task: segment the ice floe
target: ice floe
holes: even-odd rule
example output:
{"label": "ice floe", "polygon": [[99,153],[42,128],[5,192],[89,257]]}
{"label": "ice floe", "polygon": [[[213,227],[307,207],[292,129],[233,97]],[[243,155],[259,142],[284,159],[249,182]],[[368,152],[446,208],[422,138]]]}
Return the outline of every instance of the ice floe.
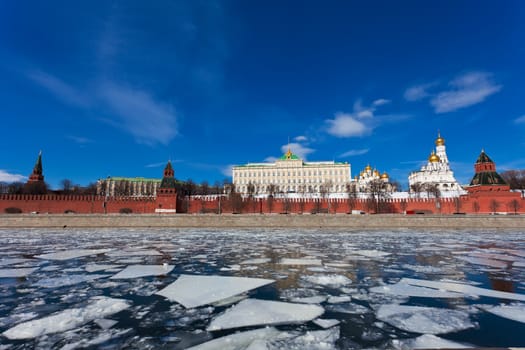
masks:
{"label": "ice floe", "polygon": [[327,296],[318,295],[317,296],[307,297],[297,298],[293,298],[289,301],[291,301],[295,303],[314,304],[319,304],[325,301],[326,301]]}
{"label": "ice floe", "polygon": [[190,348],[187,350],[234,350],[245,349],[253,343],[260,344],[259,341],[263,341],[264,346],[267,340],[275,338],[279,336],[281,332],[271,326],[266,328],[258,329],[255,330],[237,333],[214,339]]}
{"label": "ice floe", "polygon": [[340,322],[339,320],[333,319],[316,319],[312,322],[319,326],[323,328],[327,329],[339,324]]}
{"label": "ice floe", "polygon": [[353,253],[366,257],[372,258],[376,258],[385,257],[391,255],[391,253],[381,251],[377,250],[359,250],[361,251],[357,251],[353,252]]}
{"label": "ice floe", "polygon": [[112,327],[119,322],[109,319],[97,319],[93,321],[101,328],[104,329],[108,329]]}
{"label": "ice floe", "polygon": [[73,259],[81,257],[101,254],[106,253],[111,251],[111,249],[70,249],[70,250],[58,252],[36,255],[34,257],[47,260],[57,260],[61,261],[66,260]]}
{"label": "ice floe", "polygon": [[369,291],[373,293],[391,294],[403,296],[418,297],[441,298],[463,298],[464,294],[456,292],[450,292],[442,290],[424,287],[415,286],[405,283],[399,282],[395,284],[379,286],[370,288]]}
{"label": "ice floe", "polygon": [[92,299],[91,303],[83,308],[77,308],[67,309],[53,315],[19,324],[1,333],[9,339],[28,339],[37,337],[46,334],[61,332],[76,328],[95,319],[111,315],[121,311],[129,307],[129,303],[124,300],[105,297],[97,297]]}
{"label": "ice floe", "polygon": [[304,280],[314,284],[333,287],[335,288],[345,286],[353,282],[347,277],[342,275],[308,275],[303,277]]}
{"label": "ice floe", "polygon": [[121,265],[109,264],[89,264],[84,267],[84,270],[89,273],[101,271],[118,269],[122,267]]}
{"label": "ice floe", "polygon": [[472,346],[463,344],[456,342],[444,339],[431,334],[425,334],[416,338],[406,339],[396,339],[392,340],[392,344],[395,349],[403,350],[422,349],[452,349],[471,348]]}
{"label": "ice floe", "polygon": [[501,261],[478,257],[464,256],[458,256],[457,258],[475,265],[481,265],[486,266],[503,269],[507,267],[509,265],[506,263]]}
{"label": "ice floe", "polygon": [[228,310],[213,320],[207,328],[208,331],[212,331],[235,328],[260,325],[269,325],[292,324],[307,322],[318,317],[324,313],[324,309],[318,305],[299,304],[253,299],[246,299]]}
{"label": "ice floe", "polygon": [[4,266],[18,264],[35,261],[31,259],[21,258],[5,258],[1,260],[0,261],[0,266]]}
{"label": "ice floe", "polygon": [[266,349],[273,350],[287,349],[288,350],[335,350],[339,348],[336,346],[336,342],[340,337],[340,331],[339,327],[333,327],[326,330],[308,331],[304,334],[298,335],[291,332],[288,337],[283,337],[283,339],[274,340],[269,343]]}
{"label": "ice floe", "polygon": [[381,305],[376,312],[376,317],[380,320],[402,330],[415,333],[430,334],[442,334],[464,330],[476,326],[469,318],[469,314],[463,311],[431,307],[411,306],[392,304],[388,305]]}
{"label": "ice floe", "polygon": [[156,256],[161,255],[163,254],[156,250],[148,249],[150,250],[129,250],[117,251],[113,251],[107,254],[108,256],[115,257],[121,257],[148,256]]}
{"label": "ice floe", "polygon": [[279,264],[284,265],[322,265],[322,260],[318,259],[306,258],[301,259],[293,258],[284,258],[280,260]]}
{"label": "ice floe", "polygon": [[173,270],[174,266],[165,264],[166,265],[134,265],[128,266],[123,270],[111,277],[110,279],[128,279],[144,277],[149,276],[156,276],[167,275]]}
{"label": "ice floe", "polygon": [[177,280],[155,294],[163,296],[172,301],[178,302],[187,308],[195,307],[210,304],[245,292],[274,282],[274,280],[266,279],[223,276],[205,276],[181,275]]}
{"label": "ice floe", "polygon": [[268,258],[253,258],[255,259],[250,259],[240,262],[241,265],[246,264],[263,264],[268,263],[272,260]]}
{"label": "ice floe", "polygon": [[506,299],[512,300],[525,301],[525,294],[521,294],[506,292],[496,291],[488,289],[472,286],[467,284],[450,282],[445,282],[422,280],[407,278],[402,278],[400,283],[423,287],[455,292],[462,293],[468,295],[472,295],[483,296]]}
{"label": "ice floe", "polygon": [[493,305],[488,305],[478,306],[482,309],[498,316],[522,323],[525,323],[525,304],[519,303],[514,303],[516,304],[503,305],[491,306]]}
{"label": "ice floe", "polygon": [[99,274],[91,274],[87,275],[67,275],[59,277],[48,278],[42,279],[36,282],[35,286],[46,288],[55,288],[73,285],[85,282],[87,282],[102,278],[109,277],[109,275]]}
{"label": "ice floe", "polygon": [[0,278],[16,278],[25,277],[29,275],[35,271],[38,270],[38,266],[37,268],[18,268],[4,269],[0,269]]}
{"label": "ice floe", "polygon": [[348,314],[363,314],[370,313],[372,309],[370,309],[365,306],[355,303],[344,303],[342,304],[331,304],[326,306],[325,308],[328,312],[329,311]]}

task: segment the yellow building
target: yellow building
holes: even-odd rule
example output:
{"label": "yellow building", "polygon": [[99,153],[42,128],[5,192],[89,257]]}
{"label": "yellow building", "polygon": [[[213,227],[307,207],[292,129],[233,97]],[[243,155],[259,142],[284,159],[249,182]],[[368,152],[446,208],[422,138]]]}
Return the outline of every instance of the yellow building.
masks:
{"label": "yellow building", "polygon": [[305,162],[289,150],[284,155],[272,163],[250,163],[243,165],[234,166],[232,171],[233,183],[237,192],[244,194],[257,194],[262,195],[284,193],[296,193],[300,195],[330,193],[342,193],[346,191],[346,186],[349,182],[351,178],[351,168],[348,162],[321,161],[319,162]]}

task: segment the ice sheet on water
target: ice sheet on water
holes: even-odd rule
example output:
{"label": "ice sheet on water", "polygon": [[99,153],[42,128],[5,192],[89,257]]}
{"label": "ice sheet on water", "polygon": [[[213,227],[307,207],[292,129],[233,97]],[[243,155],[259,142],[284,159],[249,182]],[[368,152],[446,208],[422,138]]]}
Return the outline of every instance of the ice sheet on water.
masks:
{"label": "ice sheet on water", "polygon": [[516,261],[513,263],[513,267],[525,267],[525,261]]}
{"label": "ice sheet on water", "polygon": [[90,273],[95,272],[108,270],[112,270],[116,269],[121,268],[121,265],[109,264],[87,264],[84,268],[85,271]]}
{"label": "ice sheet on water", "polygon": [[106,297],[96,297],[91,299],[91,301],[85,308],[74,308],[64,310],[53,315],[19,324],[1,333],[9,339],[28,339],[37,337],[46,334],[61,332],[76,328],[95,319],[111,315],[121,311],[129,307],[129,303],[125,300]]}
{"label": "ice sheet on water", "polygon": [[210,304],[248,291],[274,282],[274,280],[267,279],[223,276],[207,276],[181,275],[177,280],[155,294],[163,296],[172,301],[178,302],[187,308],[195,307]]}
{"label": "ice sheet on water", "polygon": [[396,349],[401,350],[424,349],[452,349],[471,348],[472,346],[455,342],[441,338],[431,334],[425,334],[416,338],[406,339],[401,340],[397,339],[392,340],[392,346]]}
{"label": "ice sheet on water", "polygon": [[147,256],[154,256],[163,255],[159,251],[151,249],[147,249],[142,250],[138,249],[139,250],[129,250],[117,251],[113,251],[107,254],[108,256],[115,257],[122,257]]}
{"label": "ice sheet on water", "polygon": [[318,305],[299,304],[253,299],[247,299],[234,306],[213,320],[207,328],[208,331],[212,331],[235,328],[260,325],[270,325],[293,324],[306,322],[318,317],[324,313],[324,309]]}
{"label": "ice sheet on water", "polygon": [[467,284],[451,282],[446,282],[423,280],[407,278],[404,278],[399,281],[402,283],[417,286],[430,288],[461,293],[468,295],[472,295],[483,296],[506,299],[512,300],[525,301],[525,295],[521,294],[497,291],[492,290],[473,286]]}
{"label": "ice sheet on water", "polygon": [[5,258],[0,260],[0,266],[5,266],[9,265],[20,264],[28,262],[32,262],[34,261],[33,259],[19,258]]}
{"label": "ice sheet on water", "polygon": [[108,329],[112,327],[119,322],[109,319],[97,319],[93,321],[102,329]]}
{"label": "ice sheet on water", "polygon": [[476,326],[471,321],[468,313],[463,311],[430,307],[411,306],[390,304],[391,305],[381,305],[376,312],[376,317],[380,320],[402,330],[415,333],[430,334],[442,334],[464,330]]}
{"label": "ice sheet on water", "polygon": [[165,264],[166,265],[134,265],[128,266],[123,270],[116,274],[109,278],[111,279],[130,279],[143,277],[150,276],[156,276],[167,275],[173,270],[174,266]]}
{"label": "ice sheet on water", "polygon": [[371,258],[378,258],[385,257],[391,255],[391,253],[381,251],[377,250],[361,250],[359,251],[354,251],[353,253],[363,256]]}
{"label": "ice sheet on water", "polygon": [[441,298],[463,298],[465,294],[454,292],[450,292],[431,288],[415,286],[405,283],[399,282],[395,284],[379,286],[370,288],[369,291],[373,293],[390,294],[398,295],[403,296],[418,297]]}
{"label": "ice sheet on water", "polygon": [[87,282],[102,278],[109,277],[109,275],[99,274],[91,274],[87,275],[69,275],[58,277],[48,278],[42,279],[36,282],[34,286],[45,288],[55,288],[73,285],[85,282]]}
{"label": "ice sheet on water", "polygon": [[327,296],[318,295],[317,296],[307,297],[297,298],[293,298],[289,301],[295,302],[294,303],[313,304],[319,304],[325,301],[326,301]]}
{"label": "ice sheet on water", "polygon": [[346,302],[350,302],[351,300],[351,296],[347,295],[343,295],[341,296],[330,296],[327,301],[328,303],[333,304],[341,303]]}
{"label": "ice sheet on water", "polygon": [[205,343],[190,348],[187,350],[233,350],[244,349],[254,342],[260,340],[264,341],[278,337],[282,333],[272,327],[265,328],[233,334],[226,336],[214,339]]}
{"label": "ice sheet on water", "polygon": [[36,255],[34,257],[47,260],[57,260],[61,261],[66,260],[73,259],[81,257],[101,254],[106,253],[111,251],[111,249],[70,249],[70,250],[58,252]]}
{"label": "ice sheet on water", "polygon": [[16,268],[4,269],[0,269],[0,278],[16,278],[25,277],[37,270],[38,270],[38,266],[37,268]]}
{"label": "ice sheet on water", "polygon": [[485,258],[466,256],[458,256],[457,258],[475,265],[480,265],[492,267],[502,269],[506,268],[509,265],[505,262]]}
{"label": "ice sheet on water", "polygon": [[325,329],[330,328],[340,323],[340,321],[335,319],[316,319],[312,322],[319,326]]}
{"label": "ice sheet on water", "polygon": [[289,350],[326,350],[337,349],[336,342],[340,337],[340,331],[339,327],[333,327],[326,330],[312,331],[308,331],[304,334],[300,335],[289,334],[289,336],[281,340],[270,341],[267,345],[267,349],[272,350],[288,349]]}
{"label": "ice sheet on water", "polygon": [[315,284],[337,288],[351,284],[353,282],[349,278],[343,275],[309,275],[301,277],[306,281]]}
{"label": "ice sheet on water", "polygon": [[355,303],[344,303],[342,304],[331,304],[326,306],[325,308],[328,312],[329,311],[348,314],[364,314],[369,313],[372,311],[370,309],[362,305]]}
{"label": "ice sheet on water", "polygon": [[255,259],[250,259],[240,262],[241,265],[248,264],[263,264],[268,263],[272,260],[268,258],[253,258]]}
{"label": "ice sheet on water", "polygon": [[284,258],[280,260],[279,264],[284,265],[322,265],[322,261],[320,259],[306,258],[301,259],[295,258]]}
{"label": "ice sheet on water", "polygon": [[478,306],[482,309],[498,316],[522,323],[525,323],[525,304],[521,303],[513,303],[515,304],[491,306],[493,305],[486,305]]}

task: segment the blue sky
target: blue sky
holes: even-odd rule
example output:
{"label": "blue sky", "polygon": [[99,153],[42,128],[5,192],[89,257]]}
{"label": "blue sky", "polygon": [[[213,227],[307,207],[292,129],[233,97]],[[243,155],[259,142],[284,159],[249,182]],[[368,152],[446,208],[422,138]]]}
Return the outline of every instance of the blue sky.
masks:
{"label": "blue sky", "polygon": [[41,149],[46,179],[55,189],[65,177],[83,185],[107,176],[160,177],[167,159],[173,160],[176,178],[212,182],[226,178],[232,165],[270,160],[285,152],[289,139],[293,151],[309,161],[332,160],[350,162],[353,176],[369,163],[406,186],[408,174],[426,162],[439,129],[446,142],[448,155],[459,182],[467,183],[473,175],[473,163],[483,148],[496,162],[499,170],[525,168],[525,4],[521,1],[460,1],[456,0],[372,1],[125,1],[0,1],[0,106],[1,126],[0,181],[26,180]]}

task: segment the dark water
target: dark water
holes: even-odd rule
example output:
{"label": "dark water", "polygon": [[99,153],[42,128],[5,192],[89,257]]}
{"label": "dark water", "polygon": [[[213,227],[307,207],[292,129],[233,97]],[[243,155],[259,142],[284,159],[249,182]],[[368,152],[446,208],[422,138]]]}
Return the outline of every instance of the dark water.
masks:
{"label": "dark water", "polygon": [[[457,298],[411,297],[371,292],[370,288],[397,283],[403,277],[425,280],[463,282],[483,288],[521,294],[525,294],[525,237],[522,232],[414,231],[407,230],[389,231],[271,230],[258,229],[222,231],[201,229],[125,230],[0,230],[0,270],[39,267],[24,278],[0,278],[0,333],[24,322],[43,318],[66,309],[83,308],[99,296],[127,300],[131,307],[103,318],[117,321],[112,327],[105,329],[91,319],[63,332],[46,334],[23,340],[12,340],[0,335],[0,348],[15,349],[123,348],[182,349],[240,331],[236,329],[207,333],[206,328],[211,321],[231,306],[209,306],[187,309],[154,293],[175,281],[180,274],[251,277],[272,279],[276,282],[247,293],[249,298],[294,302],[314,296],[326,297],[320,304],[325,310],[321,318],[338,320],[339,324],[331,329],[332,335],[322,345],[317,340],[307,344],[300,337],[323,329],[311,321],[300,324],[280,325],[276,329],[293,336],[287,339],[267,341],[267,348],[329,348],[342,349],[381,348],[410,348],[410,341],[422,334],[400,329],[394,322],[385,322],[376,318],[378,307],[387,304],[424,306],[455,310],[465,313],[473,327],[439,334],[440,338],[481,347],[525,346],[525,324],[495,315],[484,310],[481,306],[505,304],[523,308],[523,304],[512,300],[482,296],[466,295]],[[135,264],[160,265],[165,263],[176,266],[167,276],[153,276],[119,280],[108,279],[126,266]],[[74,249],[112,249],[108,252],[65,260],[37,259],[35,255]],[[286,265],[279,263],[286,258],[321,260],[322,265]],[[92,264],[106,264],[119,266],[89,273],[84,269]],[[242,263],[249,259],[266,259],[267,262]],[[241,329],[241,331],[260,329],[263,325]],[[324,283],[323,276],[333,278],[333,283]],[[9,263],[15,258],[27,259],[21,262]],[[332,297],[351,297],[337,300]],[[92,280],[81,280],[92,275]]]}

